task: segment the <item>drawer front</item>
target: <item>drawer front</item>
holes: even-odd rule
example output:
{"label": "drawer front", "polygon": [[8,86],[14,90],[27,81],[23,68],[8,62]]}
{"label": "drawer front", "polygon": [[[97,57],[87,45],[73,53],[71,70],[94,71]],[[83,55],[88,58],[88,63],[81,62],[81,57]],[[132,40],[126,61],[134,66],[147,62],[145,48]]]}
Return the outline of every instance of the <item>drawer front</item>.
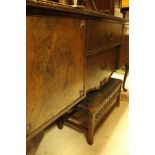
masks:
{"label": "drawer front", "polygon": [[83,38],[83,29],[80,28],[81,20],[77,19],[66,18],[62,18],[39,16],[27,16],[27,29],[26,36],[27,41],[26,62],[26,104],[27,132],[27,136],[33,132],[43,125],[45,125],[48,121],[53,119],[62,113],[67,107],[72,105],[76,100],[81,98],[84,94],[84,51]]}
{"label": "drawer front", "polygon": [[117,48],[112,48],[114,49],[107,50],[103,52],[88,56],[87,55],[86,66],[86,90],[88,91],[93,89],[97,89],[106,82],[112,73],[116,68],[117,58]]}
{"label": "drawer front", "polygon": [[88,53],[93,53],[99,51],[103,51],[101,50],[108,49],[109,47],[113,47],[116,46],[121,43],[122,29],[122,25],[123,24],[114,22],[99,20],[89,20],[88,23],[88,37],[87,35],[88,41]]}

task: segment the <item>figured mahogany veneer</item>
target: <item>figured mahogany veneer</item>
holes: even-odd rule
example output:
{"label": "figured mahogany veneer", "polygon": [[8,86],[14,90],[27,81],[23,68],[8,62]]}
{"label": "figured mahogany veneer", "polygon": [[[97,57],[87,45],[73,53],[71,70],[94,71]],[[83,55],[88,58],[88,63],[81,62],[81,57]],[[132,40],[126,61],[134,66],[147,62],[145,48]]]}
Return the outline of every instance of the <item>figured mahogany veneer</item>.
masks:
{"label": "figured mahogany veneer", "polygon": [[117,48],[113,48],[111,49],[88,56],[87,55],[86,70],[86,89],[88,93],[91,90],[98,89],[106,83],[113,72],[116,68],[117,62],[117,58],[118,52]]}
{"label": "figured mahogany veneer", "polygon": [[91,54],[103,51],[104,50],[114,47],[115,47],[121,44],[122,34],[122,24],[118,22],[114,21],[109,21],[103,20],[96,19],[92,20],[88,20],[88,31],[87,35],[88,41],[88,54]]}
{"label": "figured mahogany veneer", "polygon": [[27,134],[29,135],[41,126],[46,123],[50,120],[55,118],[58,114],[72,103],[73,103],[78,99],[84,96],[84,57],[83,30],[80,26],[84,21],[78,19],[49,17],[43,16],[27,16],[27,44],[26,63],[27,67],[26,74],[27,85],[26,89],[27,105],[26,103],[27,109],[26,113],[27,121]]}
{"label": "figured mahogany veneer", "polygon": [[26,103],[27,141],[28,141],[48,126],[73,107],[86,96],[86,94],[89,90],[96,89],[105,84],[117,66],[121,43],[122,31],[124,20],[117,17],[107,15],[100,12],[84,9],[74,8],[70,6],[61,5],[50,1],[45,1],[39,0],[35,1],[31,0],[27,0],[26,44]]}

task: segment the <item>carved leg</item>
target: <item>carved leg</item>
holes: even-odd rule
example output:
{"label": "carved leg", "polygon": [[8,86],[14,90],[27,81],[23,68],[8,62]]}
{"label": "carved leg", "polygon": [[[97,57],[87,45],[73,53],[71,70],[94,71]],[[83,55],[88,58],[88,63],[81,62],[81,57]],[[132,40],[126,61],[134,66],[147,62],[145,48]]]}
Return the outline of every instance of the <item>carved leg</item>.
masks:
{"label": "carved leg", "polygon": [[26,155],[35,155],[36,152],[40,143],[44,136],[44,131],[41,132],[36,136],[29,141],[26,142]]}
{"label": "carved leg", "polygon": [[123,90],[126,91],[128,90],[125,88],[126,79],[129,71],[129,64],[126,64],[125,67],[125,73],[123,81]]}
{"label": "carved leg", "polygon": [[63,118],[59,118],[56,123],[58,128],[61,129],[63,128],[63,122],[64,124]]}
{"label": "carved leg", "polygon": [[89,116],[90,114],[89,118],[90,116],[88,129],[86,134],[87,142],[88,144],[92,145],[93,144],[94,134],[94,120],[92,115],[90,113]]}
{"label": "carved leg", "polygon": [[86,132],[87,143],[91,145],[93,144],[94,134],[94,130],[92,129],[88,129],[87,134]]}

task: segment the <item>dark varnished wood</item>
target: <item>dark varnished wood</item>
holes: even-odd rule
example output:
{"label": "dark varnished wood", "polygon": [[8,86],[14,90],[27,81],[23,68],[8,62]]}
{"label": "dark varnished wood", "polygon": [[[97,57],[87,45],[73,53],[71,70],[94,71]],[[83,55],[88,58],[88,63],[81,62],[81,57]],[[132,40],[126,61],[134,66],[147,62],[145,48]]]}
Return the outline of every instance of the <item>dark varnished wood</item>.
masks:
{"label": "dark varnished wood", "polygon": [[38,135],[34,137],[30,140],[26,142],[26,155],[35,155],[36,152],[40,143],[44,136],[44,130],[42,131],[41,132],[37,134]]}
{"label": "dark varnished wood", "polygon": [[55,2],[59,4],[68,5],[77,5],[77,7],[83,6],[84,7],[87,9],[98,11],[105,12],[103,13],[112,14],[113,16],[114,12],[114,0],[51,0],[49,1]]}
{"label": "dark varnished wood", "polygon": [[125,24],[123,24],[123,28],[122,41],[122,45],[120,50],[119,59],[118,58],[119,62],[119,68],[123,67],[123,66],[129,62],[129,24],[127,23]]}
{"label": "dark varnished wood", "polygon": [[88,53],[94,53],[96,50],[101,51],[102,51],[106,48],[108,48],[112,46],[117,46],[121,43],[122,35],[122,24],[114,21],[108,21],[96,19],[97,20],[88,20],[88,31],[87,35],[88,41]]}
{"label": "dark varnished wood", "polygon": [[108,14],[114,15],[114,0],[94,0],[94,2],[96,6],[97,10]]}
{"label": "dark varnished wood", "polygon": [[[27,141],[28,141],[69,110],[81,100],[85,97],[86,92],[105,84],[112,73],[116,68],[116,61],[118,57],[118,50],[121,45],[121,38],[120,30],[125,20],[120,18],[105,14],[101,12],[91,10],[82,8],[81,9],[72,7],[67,5],[62,5],[48,1],[44,2],[40,0],[35,1],[27,0],[27,68],[27,88],[26,92],[27,98]],[[107,35],[103,34],[102,30],[105,32],[106,28],[110,28],[113,32],[114,40],[110,33],[106,33]],[[62,122],[57,121],[58,126],[62,129]],[[110,43],[104,42],[106,37]],[[86,21],[92,21],[92,25]],[[100,38],[95,38],[98,34]],[[94,28],[97,33],[95,35]],[[92,47],[89,50],[88,47]],[[85,73],[87,77],[85,78]]]}
{"label": "dark varnished wood", "polygon": [[107,50],[103,52],[88,56],[87,55],[86,66],[86,90],[88,91],[90,90],[99,88],[100,86],[105,84],[115,69],[116,69],[117,57],[118,52],[116,48],[112,48],[114,49]]}
{"label": "dark varnished wood", "polygon": [[40,16],[27,16],[27,33],[26,31],[27,38],[27,42],[26,65],[27,66],[26,73],[26,83],[27,81],[26,90],[27,103],[26,105],[27,131],[27,135],[29,135],[51,119],[53,119],[67,107],[69,106],[78,99],[84,96],[84,61],[83,27],[81,27],[81,23],[84,24],[83,20],[68,18],[63,18]]}
{"label": "dark varnished wood", "polygon": [[115,69],[117,68],[119,47],[120,47],[122,39],[122,32],[123,24],[117,21],[108,20],[96,19],[89,19],[87,22],[87,48],[86,69],[86,91],[89,92],[90,90],[97,89],[102,85],[104,85],[112,74]]}
{"label": "dark varnished wood", "polygon": [[[109,19],[121,22],[122,23],[126,22],[127,21],[118,17],[116,17],[112,15],[108,15],[104,13],[97,11],[96,11],[89,9],[82,8],[78,9],[80,8],[75,8],[71,6],[58,4],[59,3],[53,3],[52,1],[48,1],[44,2],[41,0],[34,1],[32,0],[27,0],[26,2],[28,10],[29,9],[37,10],[38,8],[39,8],[43,10],[45,11],[43,12],[49,11],[53,12],[54,10],[57,11],[61,11],[59,12],[60,14],[63,13],[76,14],[86,16],[92,18],[97,18],[106,19],[110,20]],[[39,11],[36,11],[36,12],[37,13]]]}
{"label": "dark varnished wood", "polygon": [[115,105],[118,106],[119,106],[120,102],[120,97],[122,80],[116,79],[110,78],[110,79],[106,85],[99,90],[97,91],[92,92],[87,95],[87,97],[74,107],[74,113],[71,113],[68,118],[65,115],[64,118],[64,124],[69,125],[69,126],[84,132],[86,133],[86,136],[88,144],[93,144],[93,140],[96,127],[102,122],[113,108]]}
{"label": "dark varnished wood", "polygon": [[56,123],[58,128],[61,129],[63,128],[63,122],[64,124],[63,119],[64,118],[59,117],[61,118],[57,119]]}

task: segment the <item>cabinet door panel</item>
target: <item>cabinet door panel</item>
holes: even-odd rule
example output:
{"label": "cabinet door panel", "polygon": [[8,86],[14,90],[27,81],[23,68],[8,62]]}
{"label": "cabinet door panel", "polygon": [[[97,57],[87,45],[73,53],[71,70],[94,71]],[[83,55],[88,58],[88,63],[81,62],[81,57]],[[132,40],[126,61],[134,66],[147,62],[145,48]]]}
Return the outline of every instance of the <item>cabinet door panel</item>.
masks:
{"label": "cabinet door panel", "polygon": [[26,57],[26,96],[27,126],[29,123],[29,131],[28,129],[27,134],[31,133],[51,119],[55,117],[59,114],[68,106],[78,99],[83,95],[84,83],[84,59],[83,34],[81,27],[80,29],[81,19],[61,18],[41,16],[27,16],[26,35],[27,36],[26,40],[27,44],[26,46],[27,50]]}

